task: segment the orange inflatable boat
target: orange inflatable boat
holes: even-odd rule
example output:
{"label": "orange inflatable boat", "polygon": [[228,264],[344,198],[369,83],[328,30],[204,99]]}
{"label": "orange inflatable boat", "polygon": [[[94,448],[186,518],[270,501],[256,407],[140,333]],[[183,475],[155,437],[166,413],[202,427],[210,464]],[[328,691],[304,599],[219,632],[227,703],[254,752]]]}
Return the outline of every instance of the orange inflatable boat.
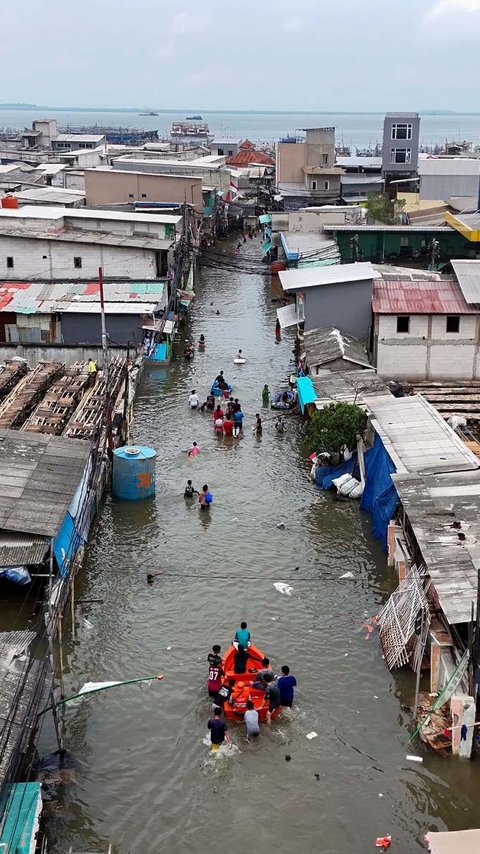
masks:
{"label": "orange inflatable boat", "polygon": [[[236,680],[230,699],[223,706],[225,719],[241,721],[247,708],[247,701],[251,699],[258,714],[260,723],[266,720],[269,702],[265,700],[265,690],[252,687],[252,683],[256,680],[258,672],[262,667],[262,661],[265,654],[253,644],[248,647],[248,658],[245,672],[240,674],[234,672],[234,658],[236,650],[233,645],[228,648],[223,659],[224,678],[222,683],[228,687],[231,680]],[[279,714],[281,706],[272,713],[271,718],[273,719]]]}

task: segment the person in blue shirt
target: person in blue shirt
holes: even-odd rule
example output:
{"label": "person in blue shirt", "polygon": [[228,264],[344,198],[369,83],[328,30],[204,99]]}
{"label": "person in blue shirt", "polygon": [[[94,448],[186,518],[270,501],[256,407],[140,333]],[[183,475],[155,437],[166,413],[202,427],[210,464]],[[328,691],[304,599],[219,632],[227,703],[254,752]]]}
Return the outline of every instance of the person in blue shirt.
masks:
{"label": "person in blue shirt", "polygon": [[281,702],[282,706],[291,708],[294,700],[294,689],[297,685],[297,681],[294,675],[290,674],[290,668],[287,666],[282,666],[281,670],[282,674],[278,680],[278,686],[280,690]]}
{"label": "person in blue shirt", "polygon": [[235,435],[237,435],[243,431],[243,423],[244,415],[241,409],[239,409],[234,412]]}
{"label": "person in blue shirt", "polygon": [[240,628],[235,633],[234,641],[234,645],[238,647],[240,645],[246,650],[250,644],[251,635],[249,629],[248,631],[247,622],[243,621]]}

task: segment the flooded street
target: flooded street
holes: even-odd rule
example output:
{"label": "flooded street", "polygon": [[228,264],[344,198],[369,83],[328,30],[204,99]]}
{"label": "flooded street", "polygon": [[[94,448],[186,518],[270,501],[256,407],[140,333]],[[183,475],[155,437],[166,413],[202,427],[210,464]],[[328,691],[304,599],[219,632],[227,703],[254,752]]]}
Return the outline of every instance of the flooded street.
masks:
{"label": "flooded street", "polygon": [[[66,638],[67,695],[87,681],[126,679],[163,672],[165,680],[105,691],[66,711],[67,745],[77,764],[73,781],[58,786],[47,809],[47,829],[54,851],[106,851],[108,841],[118,853],[213,854],[228,849],[231,854],[262,851],[370,854],[377,836],[392,833],[392,849],[399,854],[421,851],[420,840],[426,829],[475,827],[480,788],[480,764],[426,754],[423,766],[406,762],[406,754],[418,752],[418,745],[408,746],[409,715],[401,707],[411,701],[412,679],[392,678],[383,661],[376,634],[367,640],[364,619],[376,613],[395,582],[380,547],[370,536],[370,523],[354,503],[338,503],[313,488],[300,444],[301,418],[288,417],[286,435],[275,435],[272,413],[266,410],[263,437],[255,438],[251,428],[256,412],[261,412],[261,390],[266,381],[273,390],[285,382],[293,344],[291,333],[275,344],[275,314],[266,277],[230,269],[204,268],[198,275],[189,333],[195,341],[203,332],[207,348],[189,363],[180,355],[167,368],[146,373],[136,403],[134,441],[157,449],[157,498],[137,503],[106,502],[98,518],[77,587],[76,639]],[[231,728],[240,751],[228,757],[212,755],[203,742],[210,706],[206,693],[206,656],[214,642],[226,647],[242,619],[247,619],[253,641],[269,654],[276,668],[288,663],[299,681],[294,712],[263,728],[258,743],[246,744],[242,726]],[[220,368],[233,386],[246,414],[242,440],[216,440],[210,413],[188,412],[189,391],[196,388],[202,401]],[[182,494],[188,477],[198,489],[207,482],[215,497],[209,515],[186,503]],[[232,261],[259,260],[260,242],[251,240]],[[56,749],[49,719],[40,734],[40,751]],[[281,595],[273,586],[279,580],[294,587],[291,597]],[[249,360],[244,366],[233,365],[233,356],[240,346]],[[190,460],[184,452],[196,440],[201,454]],[[146,573],[162,569],[165,573],[148,586]],[[355,580],[338,579],[348,569]]]}

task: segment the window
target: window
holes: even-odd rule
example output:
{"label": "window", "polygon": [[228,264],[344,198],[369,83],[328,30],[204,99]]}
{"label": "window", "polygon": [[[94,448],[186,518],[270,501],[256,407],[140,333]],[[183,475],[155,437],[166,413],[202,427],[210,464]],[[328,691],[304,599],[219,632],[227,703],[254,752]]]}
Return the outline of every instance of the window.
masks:
{"label": "window", "polygon": [[217,148],[217,155],[221,156],[224,155],[224,149],[222,148]]}
{"label": "window", "polygon": [[391,164],[402,164],[411,162],[411,148],[404,149],[393,148],[391,151]]}
{"label": "window", "polygon": [[328,153],[322,153],[322,165],[324,166],[328,166]]}
{"label": "window", "polygon": [[323,189],[326,191],[330,190],[329,189],[329,181],[324,181],[324,185]]}
{"label": "window", "polygon": [[142,193],[141,196],[141,198],[146,198],[146,193]]}
{"label": "window", "polygon": [[134,196],[133,193],[129,193],[128,196],[129,198],[133,199]]}
{"label": "window", "polygon": [[409,247],[409,236],[407,235],[402,235],[404,236],[400,236],[400,246],[401,248],[405,247]]}
{"label": "window", "polygon": [[460,316],[447,316],[446,321],[446,333],[459,333],[460,327]]}
{"label": "window", "polygon": [[412,140],[412,124],[396,123],[392,125],[391,132],[391,138],[399,140]]}
{"label": "window", "polygon": [[78,269],[81,268],[82,268],[82,258],[79,256],[75,256],[73,260],[74,260],[74,267]]}
{"label": "window", "polygon": [[312,190],[317,190],[317,182],[316,180],[312,180]]}
{"label": "window", "polygon": [[233,149],[231,149],[227,151],[228,156],[233,156]]}
{"label": "window", "polygon": [[397,316],[397,333],[409,333],[410,320],[410,316],[402,315],[404,316]]}
{"label": "window", "polygon": [[14,260],[13,256],[7,256],[6,261],[7,270],[8,269],[13,269],[14,267]]}

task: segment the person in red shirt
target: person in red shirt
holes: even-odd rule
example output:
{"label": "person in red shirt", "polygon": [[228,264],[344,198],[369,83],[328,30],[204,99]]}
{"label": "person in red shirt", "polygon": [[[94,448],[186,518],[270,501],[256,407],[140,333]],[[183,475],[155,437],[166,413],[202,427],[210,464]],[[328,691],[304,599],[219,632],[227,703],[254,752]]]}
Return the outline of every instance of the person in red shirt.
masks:
{"label": "person in red shirt", "polygon": [[222,686],[222,679],[225,674],[220,659],[220,663],[210,663],[209,668],[207,687],[209,696],[213,698],[216,698],[218,692]]}
{"label": "person in red shirt", "polygon": [[213,416],[214,424],[217,419],[223,419],[224,413],[219,404],[218,403],[217,407],[213,413]]}
{"label": "person in red shirt", "polygon": [[223,423],[223,432],[224,436],[233,436],[234,423],[232,419],[227,416],[224,420]]}

